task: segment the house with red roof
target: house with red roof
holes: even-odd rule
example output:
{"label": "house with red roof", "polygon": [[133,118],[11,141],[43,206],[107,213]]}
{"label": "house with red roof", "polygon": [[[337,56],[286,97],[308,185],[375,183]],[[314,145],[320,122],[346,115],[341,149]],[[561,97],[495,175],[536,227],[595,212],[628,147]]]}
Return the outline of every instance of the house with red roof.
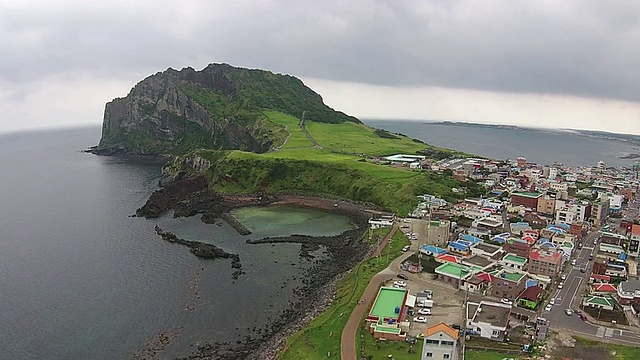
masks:
{"label": "house with red roof", "polygon": [[454,360],[458,359],[457,345],[459,332],[448,325],[444,323],[440,323],[427,328],[424,334],[424,340],[422,355],[421,359],[445,359]]}
{"label": "house with red roof", "polygon": [[562,261],[562,255],[561,253],[549,250],[537,249],[532,249],[529,254],[529,260],[528,271],[533,274],[548,276],[549,278],[554,279],[558,274]]}
{"label": "house with red roof", "polygon": [[438,255],[435,259],[436,261],[442,263],[453,263],[457,264],[460,263],[460,259],[459,258],[455,256],[450,254],[445,253]]}
{"label": "house with red roof", "polygon": [[597,294],[612,294],[617,293],[618,290],[617,290],[616,286],[608,283],[596,283],[592,285],[592,293]]}
{"label": "house with red roof", "polygon": [[541,300],[541,296],[543,292],[543,287],[535,285],[537,286],[531,286],[525,289],[518,297],[517,302],[519,306],[529,309],[533,310],[537,307]]}
{"label": "house with red roof", "polygon": [[465,283],[466,289],[471,293],[480,295],[484,295],[486,289],[493,283],[494,276],[488,273],[484,272],[479,272],[481,273],[476,274],[468,279]]}

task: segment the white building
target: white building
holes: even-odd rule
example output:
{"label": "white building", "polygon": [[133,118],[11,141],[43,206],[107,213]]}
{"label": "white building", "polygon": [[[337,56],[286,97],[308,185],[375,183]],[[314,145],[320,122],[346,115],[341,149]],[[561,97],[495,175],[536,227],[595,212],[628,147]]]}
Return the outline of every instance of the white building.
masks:
{"label": "white building", "polygon": [[425,332],[422,355],[421,360],[457,360],[458,356],[457,346],[458,338],[458,331],[452,328],[443,322],[427,328]]}
{"label": "white building", "polygon": [[502,341],[508,328],[511,309],[511,305],[484,301],[479,302],[481,303],[467,302],[467,319],[466,326],[468,330],[475,331],[479,336],[493,340]]}

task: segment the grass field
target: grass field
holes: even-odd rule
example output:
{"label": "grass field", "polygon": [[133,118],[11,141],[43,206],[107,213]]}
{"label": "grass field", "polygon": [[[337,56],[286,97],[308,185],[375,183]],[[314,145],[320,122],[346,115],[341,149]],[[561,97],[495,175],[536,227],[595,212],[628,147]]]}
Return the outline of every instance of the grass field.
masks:
{"label": "grass field", "polygon": [[416,344],[411,345],[406,342],[396,341],[378,341],[367,331],[362,328],[359,331],[364,342],[364,350],[366,355],[371,357],[371,359],[389,359],[389,355],[392,355],[392,359],[397,360],[420,360],[423,344],[423,340],[418,341]]}
{"label": "grass field", "polygon": [[413,154],[430,146],[420,142],[415,141],[405,136],[388,133],[382,136],[396,137],[394,138],[387,138],[381,137],[371,128],[361,124],[352,123],[330,124],[311,122],[306,122],[305,126],[315,140],[324,147],[335,151],[353,154],[364,154],[372,156],[389,155],[399,153]]}
{"label": "grass field", "polygon": [[300,120],[292,116],[275,111],[265,111],[264,114],[270,121],[286,128],[289,134],[288,138],[282,148],[283,149],[292,148],[311,147],[313,145],[299,126]]}
{"label": "grass field", "polygon": [[[409,244],[409,240],[398,230],[383,252],[382,257],[365,260],[343,278],[337,285],[337,295],[335,301],[328,310],[312,321],[310,325],[294,335],[288,341],[285,349],[278,358],[286,360],[321,359],[340,359],[340,340],[343,329],[350,315],[368,284],[371,278],[376,274],[387,267],[390,262],[401,254],[402,247]],[[389,229],[378,229],[375,234],[384,236],[388,233]]]}
{"label": "grass field", "polygon": [[610,343],[600,342],[575,336],[574,337],[577,343],[584,347],[588,349],[593,348],[599,349],[603,349],[611,353],[615,350],[615,355],[612,356],[613,359],[618,360],[635,360],[640,359],[640,347],[628,346]]}

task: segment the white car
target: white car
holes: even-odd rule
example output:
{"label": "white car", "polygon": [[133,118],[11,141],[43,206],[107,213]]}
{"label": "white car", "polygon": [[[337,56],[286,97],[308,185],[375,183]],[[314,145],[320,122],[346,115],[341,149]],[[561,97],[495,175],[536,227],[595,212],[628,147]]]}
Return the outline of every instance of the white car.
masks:
{"label": "white car", "polygon": [[419,309],[418,313],[421,315],[431,315],[431,310],[427,308],[422,308],[420,309]]}
{"label": "white car", "polygon": [[402,281],[398,280],[400,281],[395,281],[394,284],[396,286],[402,287],[406,287],[407,285],[405,281]]}
{"label": "white car", "polygon": [[423,316],[418,316],[420,317],[416,317],[412,320],[414,320],[414,322],[421,323],[427,323],[427,318]]}
{"label": "white car", "polygon": [[560,282],[557,286],[558,289],[562,289],[564,284],[562,283],[564,282]]}
{"label": "white car", "polygon": [[565,311],[566,315],[571,316],[573,312],[572,311],[571,309],[565,309]]}
{"label": "white car", "polygon": [[545,308],[546,313],[547,312],[550,312],[552,308],[552,304],[548,304]]}
{"label": "white car", "polygon": [[566,274],[562,274],[561,279],[562,280],[566,280]]}
{"label": "white car", "polygon": [[511,305],[514,303],[510,300],[505,298],[503,298],[502,297],[501,302],[505,304]]}
{"label": "white car", "polygon": [[552,298],[550,301],[549,305],[555,305],[555,299]]}

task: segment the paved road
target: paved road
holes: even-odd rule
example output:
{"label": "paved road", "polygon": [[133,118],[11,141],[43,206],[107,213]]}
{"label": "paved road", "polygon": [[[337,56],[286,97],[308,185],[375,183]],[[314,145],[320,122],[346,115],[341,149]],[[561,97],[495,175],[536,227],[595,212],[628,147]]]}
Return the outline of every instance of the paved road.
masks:
{"label": "paved road", "polygon": [[[596,325],[585,321],[580,320],[579,316],[573,315],[569,316],[565,314],[564,310],[568,308],[573,309],[580,308],[581,295],[584,291],[588,283],[591,265],[588,259],[589,254],[593,251],[593,242],[600,232],[591,232],[583,241],[583,248],[579,251],[575,257],[577,263],[574,267],[569,264],[566,272],[567,278],[562,289],[556,289],[553,297],[562,299],[557,301],[550,312],[542,312],[541,316],[546,318],[551,321],[551,327],[557,331],[561,331],[567,329],[574,333],[594,337],[612,339],[622,342],[632,343],[636,346],[640,341],[640,334],[623,329],[617,328],[613,325],[607,326]],[[588,266],[587,270],[584,274],[579,269],[587,264]]]}
{"label": "paved road", "polygon": [[[380,283],[393,277],[396,273],[391,269],[398,269],[401,262],[412,254],[406,253],[393,261],[389,266],[382,271],[372,277],[362,295],[357,305],[352,312],[341,334],[341,359],[346,360],[357,360],[356,338],[357,330],[370,304],[377,294]],[[372,257],[378,256],[384,247],[393,236],[398,228],[395,224],[391,231],[375,251]]]}

